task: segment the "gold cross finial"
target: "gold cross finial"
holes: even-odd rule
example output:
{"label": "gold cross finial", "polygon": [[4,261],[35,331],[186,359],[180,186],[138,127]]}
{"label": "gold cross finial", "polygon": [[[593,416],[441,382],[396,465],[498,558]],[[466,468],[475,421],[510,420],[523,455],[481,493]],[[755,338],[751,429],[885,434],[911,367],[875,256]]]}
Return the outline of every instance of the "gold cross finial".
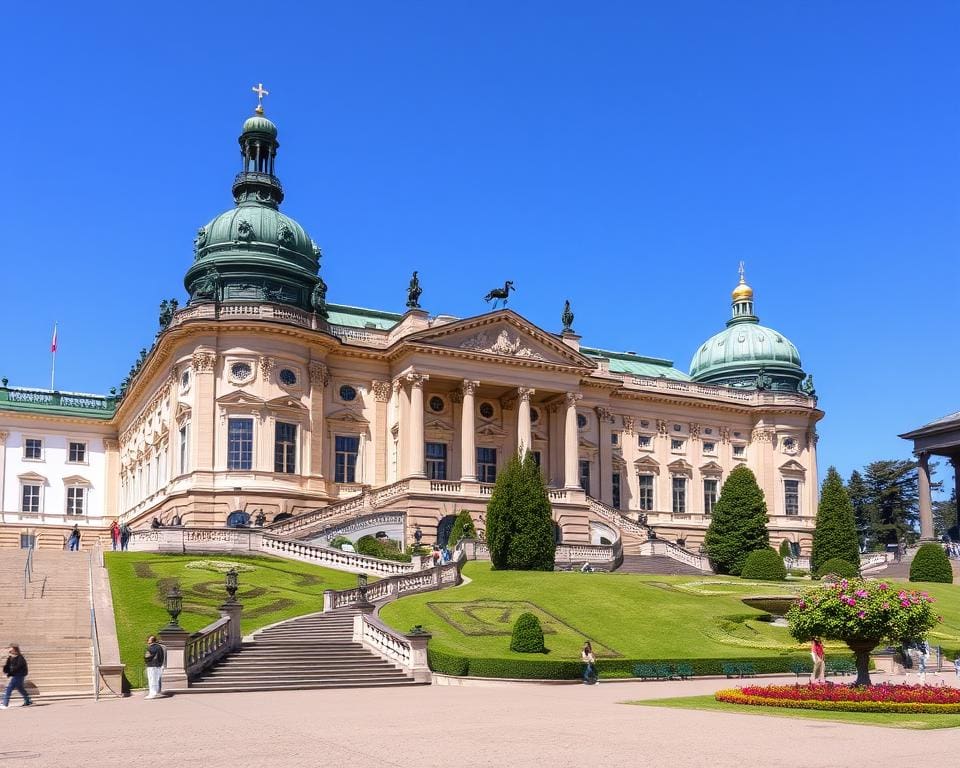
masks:
{"label": "gold cross finial", "polygon": [[745,276],[744,261],[741,260],[739,263],[739,281],[741,284],[745,283]]}
{"label": "gold cross finial", "polygon": [[252,87],[252,91],[258,95],[258,104],[255,110],[257,114],[263,114],[264,112],[262,102],[264,96],[269,95],[269,91],[264,88],[262,83],[258,83],[256,86]]}

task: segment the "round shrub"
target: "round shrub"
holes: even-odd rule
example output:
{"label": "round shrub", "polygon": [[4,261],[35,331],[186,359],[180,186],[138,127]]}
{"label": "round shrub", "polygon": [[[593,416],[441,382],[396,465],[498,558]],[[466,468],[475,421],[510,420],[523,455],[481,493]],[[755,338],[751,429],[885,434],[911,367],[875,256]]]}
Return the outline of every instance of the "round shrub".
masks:
{"label": "round shrub", "polygon": [[832,574],[849,579],[858,577],[858,571],[856,567],[846,560],[839,558],[831,558],[822,564],[821,568],[816,573],[817,578],[821,578],[826,575]]}
{"label": "round shrub", "polygon": [[408,562],[412,559],[409,554],[401,552],[396,542],[389,539],[379,539],[371,535],[366,535],[357,540],[354,546],[357,553],[380,559],[384,559],[403,562]]}
{"label": "round shrub", "polygon": [[928,543],[920,546],[911,562],[909,581],[953,583],[953,573],[951,565],[947,556],[941,545],[934,543]]}
{"label": "round shrub", "polygon": [[740,575],[744,579],[771,581],[784,581],[787,574],[783,559],[772,547],[753,551],[748,555]]}
{"label": "round shrub", "polygon": [[510,650],[521,653],[546,653],[543,631],[537,615],[527,612],[520,615],[516,621],[513,628],[510,646]]}

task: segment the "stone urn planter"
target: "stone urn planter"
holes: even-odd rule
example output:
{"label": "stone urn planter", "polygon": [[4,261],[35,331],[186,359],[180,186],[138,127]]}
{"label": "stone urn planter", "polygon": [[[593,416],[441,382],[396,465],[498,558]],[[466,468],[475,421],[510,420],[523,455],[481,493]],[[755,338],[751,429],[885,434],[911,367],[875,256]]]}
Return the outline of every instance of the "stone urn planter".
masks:
{"label": "stone urn planter", "polygon": [[871,686],[871,681],[869,671],[870,654],[879,643],[878,639],[848,639],[846,642],[849,648],[854,652],[857,671],[857,677],[854,683],[855,686]]}
{"label": "stone urn planter", "polygon": [[773,624],[777,626],[787,626],[788,624],[784,617],[791,606],[799,600],[798,595],[761,595],[742,598],[741,602],[748,606],[765,612],[773,616]]}

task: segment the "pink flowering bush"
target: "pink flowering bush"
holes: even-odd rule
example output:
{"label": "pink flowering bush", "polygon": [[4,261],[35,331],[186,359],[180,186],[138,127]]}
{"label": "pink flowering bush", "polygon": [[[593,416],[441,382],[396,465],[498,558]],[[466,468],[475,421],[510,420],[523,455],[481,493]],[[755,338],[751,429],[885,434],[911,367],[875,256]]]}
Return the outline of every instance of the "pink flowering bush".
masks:
{"label": "pink flowering bush", "polygon": [[824,584],[805,592],[786,614],[792,636],[802,642],[817,637],[845,641],[856,655],[858,672],[857,685],[870,685],[868,670],[870,651],[883,640],[898,642],[922,638],[940,619],[933,608],[934,598],[922,591],[901,589],[883,581],[845,580],[835,584]]}

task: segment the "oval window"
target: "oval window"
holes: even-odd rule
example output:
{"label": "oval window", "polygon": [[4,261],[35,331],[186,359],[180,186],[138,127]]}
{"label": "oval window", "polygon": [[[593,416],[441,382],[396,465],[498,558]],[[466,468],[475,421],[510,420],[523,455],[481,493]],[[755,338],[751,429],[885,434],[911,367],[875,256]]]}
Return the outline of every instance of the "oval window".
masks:
{"label": "oval window", "polygon": [[438,396],[432,396],[429,401],[429,406],[432,411],[438,413],[444,411],[444,402],[442,398]]}
{"label": "oval window", "polygon": [[245,381],[251,378],[253,372],[250,364],[243,362],[236,362],[231,367],[231,374],[234,379],[238,381]]}
{"label": "oval window", "polygon": [[297,382],[297,376],[293,370],[285,368],[280,371],[279,377],[280,382],[286,386],[294,386]]}
{"label": "oval window", "polygon": [[540,414],[537,408],[531,408],[530,413],[531,424],[536,424],[540,418]]}
{"label": "oval window", "polygon": [[357,396],[357,391],[353,386],[347,385],[343,385],[340,387],[339,394],[342,401],[349,402],[355,400]]}
{"label": "oval window", "polygon": [[582,414],[577,414],[577,422],[578,428],[582,429],[587,426],[587,421],[586,417]]}
{"label": "oval window", "polygon": [[482,402],[479,407],[479,412],[482,417],[488,419],[492,418],[494,415],[494,409],[491,403],[487,402]]}

